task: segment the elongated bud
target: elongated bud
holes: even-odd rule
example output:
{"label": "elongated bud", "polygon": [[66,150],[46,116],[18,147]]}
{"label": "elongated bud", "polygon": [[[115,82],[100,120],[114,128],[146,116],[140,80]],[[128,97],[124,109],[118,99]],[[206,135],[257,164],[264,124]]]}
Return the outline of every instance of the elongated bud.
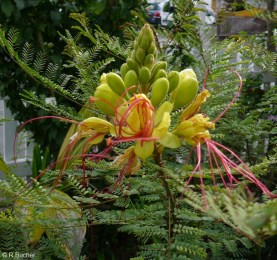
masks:
{"label": "elongated bud", "polygon": [[150,79],[151,75],[151,73],[149,69],[146,67],[144,66],[140,69],[139,74],[139,79],[142,84],[146,84]]}
{"label": "elongated bud", "polygon": [[155,59],[153,54],[148,54],[145,58],[144,62],[144,66],[145,66],[150,69],[151,69],[153,68]]}
{"label": "elongated bud", "polygon": [[165,98],[168,92],[169,87],[169,83],[167,79],[165,78],[161,78],[157,80],[156,80],[153,85],[152,87],[151,98],[151,102],[154,106],[158,106]]}
{"label": "elongated bud", "polygon": [[151,77],[153,80],[160,69],[166,70],[167,66],[167,62],[161,61],[160,61],[156,63],[153,68],[151,72]]}
{"label": "elongated bud", "polygon": [[157,51],[157,50],[156,46],[154,42],[152,42],[149,47],[148,49],[148,53],[151,54],[155,55]]}
{"label": "elongated bud", "polygon": [[107,82],[110,87],[115,93],[119,95],[119,96],[123,94],[125,90],[125,85],[121,77],[115,73],[111,72],[106,75]]}
{"label": "elongated bud", "polygon": [[182,108],[183,107],[189,104],[193,101],[197,94],[198,90],[198,82],[195,78],[191,77],[186,77],[180,82],[178,86],[171,94],[170,100],[174,102],[174,109]]}
{"label": "elongated bud", "polygon": [[176,71],[172,71],[168,73],[169,89],[169,93],[170,93],[177,88],[177,87],[179,83],[179,73]]}
{"label": "elongated bud", "polygon": [[[132,57],[138,63],[139,67],[144,66],[151,68],[153,67],[155,57],[157,54],[154,37],[153,32],[149,24],[145,24],[138,36],[138,40],[137,41],[135,45],[134,43],[134,53]],[[151,56],[147,55],[151,54]]]}
{"label": "elongated bud", "polygon": [[154,82],[155,81],[160,78],[167,78],[167,74],[165,70],[163,69],[159,69],[155,76]]}
{"label": "elongated bud", "polygon": [[144,63],[145,58],[146,56],[146,52],[143,48],[139,47],[138,48],[136,52],[136,60],[139,64],[143,65]]}
{"label": "elongated bud", "polygon": [[126,60],[129,70],[134,70],[138,75],[139,71],[139,68],[137,62],[132,58],[127,58],[127,60]]}
{"label": "elongated bud", "polygon": [[120,71],[121,77],[124,78],[129,69],[127,63],[123,63],[121,66]]}
{"label": "elongated bud", "polygon": [[115,93],[112,90],[107,84],[103,84],[98,87],[97,88],[94,95],[94,98],[96,106],[101,112],[107,115],[113,116],[115,113],[115,108],[117,104],[120,99],[120,97]]}
{"label": "elongated bud", "polygon": [[149,41],[149,43],[156,41],[154,39],[154,35],[152,30],[149,24],[145,24],[143,28],[142,29],[142,33],[147,36],[147,37]]}
{"label": "elongated bud", "polygon": [[180,77],[180,81],[186,77],[191,77],[196,79],[197,81],[197,77],[195,73],[192,69],[188,68],[190,69],[186,69],[182,70],[179,74]]}
{"label": "elongated bud", "polygon": [[148,35],[143,35],[141,38],[141,40],[139,44],[141,48],[145,49],[143,50],[148,50],[149,46],[149,40],[147,36]]}
{"label": "elongated bud", "polygon": [[138,77],[135,71],[133,70],[129,70],[126,74],[124,78],[124,83],[126,88],[133,87],[131,86],[136,86],[136,87],[129,90],[128,89],[128,93],[132,96],[136,91],[138,86]]}
{"label": "elongated bud", "polygon": [[139,46],[139,44],[137,40],[135,40],[134,43],[134,50],[138,50],[137,49]]}

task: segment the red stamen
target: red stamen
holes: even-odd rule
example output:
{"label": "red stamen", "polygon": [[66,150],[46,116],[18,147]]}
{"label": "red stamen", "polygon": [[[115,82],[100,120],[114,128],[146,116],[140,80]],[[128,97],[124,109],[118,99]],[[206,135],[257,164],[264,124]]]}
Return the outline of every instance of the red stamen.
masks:
{"label": "red stamen", "polygon": [[206,89],[206,86],[209,73],[209,69],[207,68],[206,70],[204,79],[203,84],[203,89],[202,90]]}
{"label": "red stamen", "polygon": [[204,200],[204,204],[207,209],[208,206],[205,192],[205,188],[203,180],[203,174],[201,168],[201,146],[200,142],[199,142],[196,147],[197,155],[197,163],[188,180],[185,186],[185,188],[187,187],[195,174],[197,171],[199,174],[200,184],[202,193]]}
{"label": "red stamen", "polygon": [[66,122],[74,124],[80,124],[80,123],[74,120],[69,119],[58,116],[42,116],[34,118],[26,121],[19,126],[16,132],[14,140],[13,146],[14,162],[16,166],[16,142],[19,134],[26,125],[34,121],[35,121],[43,119],[50,119],[48,118],[57,119]]}
{"label": "red stamen", "polygon": [[212,122],[215,123],[227,112],[239,96],[240,95],[243,84],[242,83],[242,79],[240,75],[237,71],[234,71],[234,73],[238,76],[239,80],[239,88],[234,97],[224,110],[219,116],[215,118]]}
{"label": "red stamen", "polygon": [[159,137],[135,137],[125,138],[124,137],[114,140],[112,140],[112,143],[130,142],[137,141],[145,142],[146,141],[156,141],[160,139]]}
{"label": "red stamen", "polygon": [[[221,162],[225,170],[231,185],[232,185],[232,180],[239,184],[239,182],[232,174],[231,169],[242,175],[245,178],[258,187],[261,191],[267,195],[272,198],[277,197],[277,195],[274,194],[270,192],[266,186],[256,178],[247,165],[232,151],[228,148],[214,141],[209,139],[205,139],[205,143],[207,144],[208,149],[210,149],[214,154],[214,158],[217,156]],[[240,162],[240,165],[239,165],[232,161],[216,147],[219,147],[231,154],[234,157]],[[218,165],[217,163],[217,167],[219,168]]]}
{"label": "red stamen", "polygon": [[[124,112],[122,116],[117,107],[115,121],[115,125],[119,126],[118,130],[115,127],[117,137],[124,137],[124,132],[126,136],[127,135],[131,135],[134,137],[146,137],[151,136],[154,126],[154,115],[150,113],[155,111],[151,104],[145,100],[146,99],[140,97],[134,96],[134,101],[132,101]],[[139,132],[138,130],[133,128],[133,126],[128,123],[128,118],[131,114],[132,112],[136,112],[140,117],[140,122]],[[131,131],[129,134],[124,127],[128,127]]]}

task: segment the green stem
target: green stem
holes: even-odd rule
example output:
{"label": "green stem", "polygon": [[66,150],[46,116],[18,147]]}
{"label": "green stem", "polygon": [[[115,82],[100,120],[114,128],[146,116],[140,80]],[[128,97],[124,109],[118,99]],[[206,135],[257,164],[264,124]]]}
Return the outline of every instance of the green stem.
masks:
{"label": "green stem", "polygon": [[[168,221],[167,219],[168,225],[168,247],[167,252],[170,250],[171,242],[173,235],[173,228],[176,222],[176,218],[174,214],[174,210],[176,205],[174,197],[171,192],[171,190],[168,183],[166,179],[166,176],[164,172],[165,171],[159,170],[158,174],[163,183],[169,202],[168,215]],[[154,160],[156,164],[163,168],[164,168],[164,163],[162,159],[162,152],[160,151],[159,150],[157,146],[155,147],[154,156]]]}

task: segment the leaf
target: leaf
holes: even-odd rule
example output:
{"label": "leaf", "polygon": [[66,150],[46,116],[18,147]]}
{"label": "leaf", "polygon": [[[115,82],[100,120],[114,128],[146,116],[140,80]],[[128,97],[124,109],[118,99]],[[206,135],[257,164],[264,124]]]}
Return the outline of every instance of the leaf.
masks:
{"label": "leaf", "polygon": [[[71,197],[64,193],[58,190],[56,190],[51,193],[51,199],[53,202],[54,209],[51,209],[46,212],[46,215],[52,211],[53,216],[59,220],[63,221],[64,225],[63,228],[67,228],[69,236],[64,246],[65,246],[67,252],[71,259],[77,259],[80,255],[82,246],[86,232],[86,225],[82,220],[82,212],[77,204]],[[46,235],[50,234],[51,230],[51,227],[49,227],[49,231],[46,227]]]}
{"label": "leaf", "polygon": [[10,168],[8,166],[0,156],[0,172],[1,170],[4,174],[8,174],[10,172]]}
{"label": "leaf", "polygon": [[79,202],[91,204],[99,204],[100,202],[92,198],[86,198],[75,196],[73,196],[74,199]]}
{"label": "leaf", "polygon": [[41,169],[45,169],[49,164],[50,162],[50,154],[49,147],[47,147],[44,153],[42,162]]}
{"label": "leaf", "polygon": [[19,9],[20,10],[25,8],[25,1],[21,0],[15,0],[16,5],[17,9]]}
{"label": "leaf", "polygon": [[33,177],[35,177],[39,174],[38,173],[42,168],[42,163],[40,149],[38,144],[36,144],[34,145],[33,154],[32,169],[32,173]]}
{"label": "leaf", "polygon": [[2,0],[1,3],[1,8],[4,13],[7,17],[10,17],[12,13],[14,8],[12,2],[13,1],[7,0]]}

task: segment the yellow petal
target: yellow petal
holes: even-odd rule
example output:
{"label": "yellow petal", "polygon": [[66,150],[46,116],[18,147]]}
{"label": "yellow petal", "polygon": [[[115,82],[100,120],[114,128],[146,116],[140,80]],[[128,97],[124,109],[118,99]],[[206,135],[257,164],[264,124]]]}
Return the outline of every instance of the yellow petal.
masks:
{"label": "yellow petal", "polygon": [[166,134],[170,125],[170,114],[168,113],[164,113],[163,117],[161,121],[158,126],[154,128],[154,130],[152,134],[153,137],[160,137],[160,138]]}
{"label": "yellow petal", "polygon": [[178,148],[181,145],[180,140],[175,134],[168,132],[158,141],[158,142],[162,144],[163,146],[174,149],[174,148]]}
{"label": "yellow petal", "polygon": [[155,114],[154,123],[155,126],[159,124],[161,121],[164,115],[164,113],[168,112],[169,113],[171,112],[173,108],[173,104],[167,101],[166,101],[156,110]]}
{"label": "yellow petal", "polygon": [[91,117],[86,119],[80,124],[79,129],[81,129],[81,131],[85,131],[87,128],[93,130],[98,133],[109,133],[111,128],[113,128],[113,125],[107,121],[96,117]]}
{"label": "yellow petal", "polygon": [[196,133],[195,127],[187,127],[189,128],[185,128],[180,131],[178,131],[178,134],[183,137],[190,137],[194,136],[197,132]]}
{"label": "yellow petal", "polygon": [[193,126],[194,123],[193,122],[189,120],[186,120],[182,122],[178,125],[177,129],[181,131],[183,129]]}
{"label": "yellow petal", "polygon": [[137,142],[134,148],[134,152],[135,152],[137,156],[143,160],[151,156],[154,150],[154,141],[150,141],[146,142],[147,141],[141,142],[143,141],[137,141]]}
{"label": "yellow petal", "polygon": [[103,141],[105,135],[100,135],[95,138],[91,140],[90,141],[90,145],[93,145],[98,144]]}
{"label": "yellow petal", "polygon": [[121,169],[121,172],[126,176],[127,176],[138,171],[141,167],[141,165],[140,161],[134,151],[134,146],[132,146],[130,147],[124,151],[124,153],[116,157],[112,163],[112,164]]}
{"label": "yellow petal", "polygon": [[137,133],[138,132],[140,132],[142,127],[141,125],[141,121],[142,119],[140,118],[138,113],[136,109],[134,110],[130,113],[130,114],[127,119],[127,122],[130,127],[133,131]]}
{"label": "yellow petal", "polygon": [[199,110],[202,104],[203,103],[207,100],[205,99],[210,96],[210,94],[208,90],[204,89],[201,93],[199,93],[193,102],[186,108],[185,108],[180,116],[180,121],[183,121],[191,117],[196,114]]}

